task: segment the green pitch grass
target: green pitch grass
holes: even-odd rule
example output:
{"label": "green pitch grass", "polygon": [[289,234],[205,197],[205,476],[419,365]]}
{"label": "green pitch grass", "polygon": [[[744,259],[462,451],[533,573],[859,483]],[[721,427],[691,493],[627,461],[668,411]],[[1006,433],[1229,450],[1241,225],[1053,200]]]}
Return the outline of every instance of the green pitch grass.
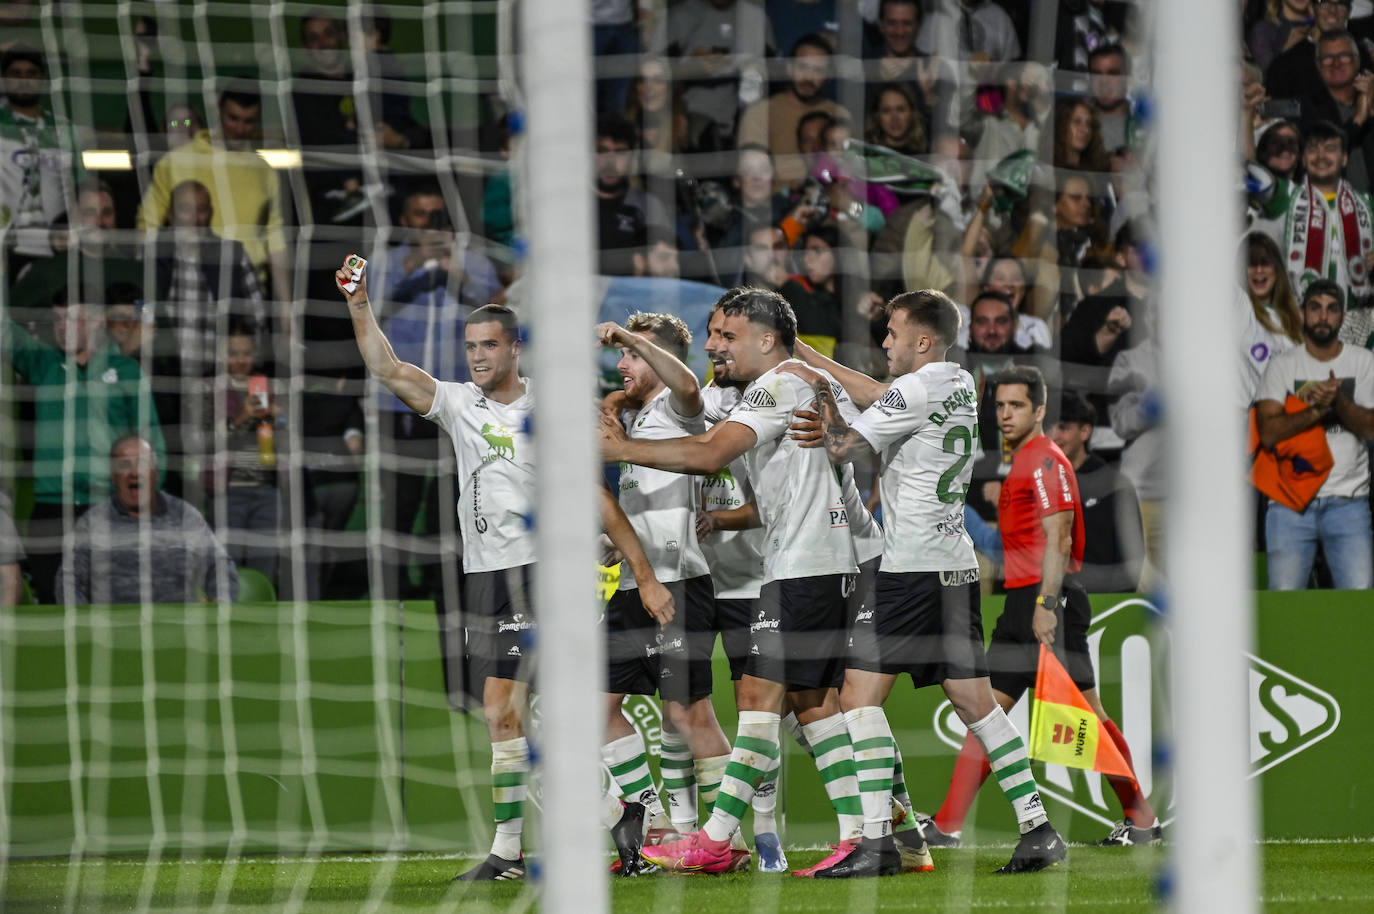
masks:
{"label": "green pitch grass", "polygon": [[[11,860],[5,872],[0,909],[7,913],[56,911],[220,911],[389,912],[440,911],[485,914],[538,910],[533,887],[520,884],[451,884],[452,877],[472,862],[433,855],[313,858],[243,857],[236,862],[170,860],[154,866],[140,860],[89,861],[77,866],[53,860]],[[1074,846],[1068,864],[1042,873],[1001,877],[992,872],[1008,858],[1010,847],[935,851],[936,872],[873,880],[829,882],[755,873],[717,877],[655,875],[626,880],[609,878],[613,911],[664,914],[767,914],[774,912],[983,911],[1157,912],[1165,909],[1156,892],[1168,856],[1165,848],[1110,849]],[[1326,843],[1274,843],[1261,846],[1264,910],[1271,912],[1350,912],[1374,910],[1374,842],[1355,841]],[[822,853],[796,851],[788,854],[793,867],[811,865]]]}

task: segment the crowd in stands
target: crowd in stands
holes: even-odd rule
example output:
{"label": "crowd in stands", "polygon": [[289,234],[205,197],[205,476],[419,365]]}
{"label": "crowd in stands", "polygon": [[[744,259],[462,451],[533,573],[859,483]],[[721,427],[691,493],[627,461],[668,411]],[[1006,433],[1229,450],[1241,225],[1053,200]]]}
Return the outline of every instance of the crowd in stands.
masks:
{"label": "crowd in stands", "polygon": [[[49,81],[59,48],[44,42],[36,8],[12,3],[0,37],[0,218],[5,246],[3,355],[13,503],[23,543],[0,553],[21,562],[37,600],[60,599],[58,568],[92,507],[107,526],[126,514],[109,471],[114,444],[141,434],[172,509],[202,512],[234,561],[261,571],[288,597],[436,596],[446,585],[438,532],[452,536],[452,456],[435,429],[386,394],[370,394],[332,274],[349,251],[368,255],[373,307],[399,355],[446,379],[465,379],[462,320],[474,306],[519,299],[518,118],[497,90],[474,95],[475,127],[433,122],[422,68],[402,66],[384,3],[347,19],[325,9],[290,18],[294,73],[287,98],[251,72],[218,75],[206,92],[153,91],[166,59],[155,18],[133,22],[125,146],[135,167],[107,172],[82,164],[91,141]],[[1144,590],[1159,581],[1165,492],[1157,418],[1149,64],[1140,4],[1115,0],[604,0],[591,4],[597,65],[594,192],[599,272],[673,284],[776,289],[794,306],[802,339],[845,363],[881,373],[882,303],[903,289],[942,288],[960,303],[966,321],[954,354],[979,382],[982,448],[969,497],[971,531],[994,521],[1000,481],[1010,468],[984,380],[1013,363],[1038,365],[1052,386],[1046,423],[1078,471],[1090,511],[1091,578],[1100,590]],[[1233,308],[1246,333],[1240,358],[1257,443],[1284,486],[1302,472],[1289,451],[1335,464],[1307,495],[1255,496],[1273,586],[1371,586],[1368,439],[1374,435],[1374,288],[1374,123],[1374,8],[1341,0],[1245,0],[1237,7],[1244,60],[1237,164],[1246,159],[1249,235],[1237,238],[1236,301],[1196,305]],[[382,581],[369,581],[368,535],[349,522],[362,510],[380,512]],[[420,18],[396,19],[397,42],[419,47]],[[377,478],[359,476],[370,449],[382,457]],[[283,164],[260,150],[300,152]]]}

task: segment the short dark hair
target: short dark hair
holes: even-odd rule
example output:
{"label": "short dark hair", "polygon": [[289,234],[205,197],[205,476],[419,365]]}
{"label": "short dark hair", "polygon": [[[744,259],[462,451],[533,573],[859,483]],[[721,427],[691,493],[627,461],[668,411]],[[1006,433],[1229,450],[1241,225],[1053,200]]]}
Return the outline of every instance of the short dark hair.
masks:
{"label": "short dark hair", "polygon": [[629,120],[620,114],[612,112],[606,112],[598,116],[596,126],[596,139],[609,139],[623,144],[634,149],[638,145],[635,127]]}
{"label": "short dark hair", "polygon": [[0,75],[8,70],[12,63],[19,61],[27,61],[33,64],[46,75],[47,71],[42,53],[37,48],[23,44],[14,44],[0,55]]}
{"label": "short dark hair", "polygon": [[466,324],[493,322],[500,324],[509,339],[513,341],[519,338],[519,319],[515,310],[505,305],[493,304],[487,304],[472,311],[465,320]]}
{"label": "short dark hair", "polygon": [[1300,307],[1305,307],[1311,299],[1318,295],[1333,297],[1344,312],[1345,306],[1345,292],[1339,284],[1329,279],[1315,279],[1304,288],[1301,299]]}
{"label": "short dark hair", "polygon": [[250,81],[242,79],[236,79],[231,82],[221,91],[218,102],[220,108],[227,102],[232,102],[240,107],[247,108],[260,107],[262,103],[260,92],[256,84]]}
{"label": "short dark hair", "polygon": [[957,340],[962,319],[956,304],[948,295],[938,289],[926,289],[899,294],[891,299],[885,308],[889,317],[898,310],[904,311],[909,322],[930,330],[946,344],[946,348]]}
{"label": "short dark hair", "polygon": [[108,285],[105,289],[104,297],[106,305],[127,304],[141,306],[144,298],[142,288],[134,283],[126,281],[118,281]]}
{"label": "short dark hair", "polygon": [[337,17],[330,11],[320,7],[315,7],[306,12],[301,18],[299,22],[299,37],[303,44],[305,37],[305,29],[308,22],[315,20],[327,20],[338,30],[339,24]]}
{"label": "short dark hair", "polygon": [[1088,54],[1088,62],[1089,66],[1096,60],[1108,56],[1119,56],[1122,60],[1124,69],[1129,71],[1130,63],[1130,58],[1124,47],[1116,43],[1108,43],[1095,48]]}
{"label": "short dark hair", "polygon": [[1303,139],[1303,149],[1315,142],[1321,142],[1337,138],[1341,144],[1342,154],[1349,150],[1349,138],[1344,129],[1337,124],[1329,120],[1319,120],[1312,123],[1309,127],[1306,135]]}
{"label": "short dark hair", "polygon": [[915,7],[918,20],[918,22],[921,16],[921,9],[919,0],[880,0],[878,7],[877,18],[880,22],[884,12],[888,6],[898,5]]}
{"label": "short dark hair", "polygon": [[820,34],[812,32],[801,35],[794,43],[789,56],[795,58],[804,46],[823,51],[826,55],[833,55],[834,49],[829,41]]}
{"label": "short dark hair", "polygon": [[1098,422],[1097,412],[1092,403],[1078,392],[1069,390],[1062,393],[1058,422],[1097,426]]}
{"label": "short dark hair", "polygon": [[1029,365],[1015,365],[993,375],[992,381],[994,398],[1002,385],[1026,385],[1029,399],[1033,408],[1044,407],[1046,400],[1046,384],[1042,373],[1037,367]]}
{"label": "short dark hair", "polygon": [[835,118],[828,112],[824,110],[814,110],[804,115],[798,120],[795,132],[799,145],[803,132],[805,126],[814,121],[819,121],[824,123],[822,129],[822,136],[835,122]]}
{"label": "short dark hair", "polygon": [[777,334],[785,350],[790,354],[794,350],[797,333],[797,320],[791,305],[785,298],[773,291],[752,287],[743,287],[738,295],[722,297],[717,306],[728,316],[742,315],[750,322],[763,326]]}
{"label": "short dark hair", "polygon": [[256,345],[258,327],[252,319],[239,313],[229,317],[226,330],[226,337],[237,336],[246,336],[254,339]]}
{"label": "short dark hair", "polygon": [[989,289],[979,291],[969,302],[970,314],[978,303],[985,300],[993,300],[1005,305],[1014,318],[1017,312],[1015,305],[1007,294],[996,290]]}

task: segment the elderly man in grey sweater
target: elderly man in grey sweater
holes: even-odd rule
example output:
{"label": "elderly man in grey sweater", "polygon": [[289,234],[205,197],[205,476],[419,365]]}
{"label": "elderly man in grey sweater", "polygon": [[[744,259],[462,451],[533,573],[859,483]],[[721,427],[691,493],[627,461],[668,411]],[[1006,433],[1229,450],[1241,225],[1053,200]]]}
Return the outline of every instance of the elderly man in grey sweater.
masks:
{"label": "elderly man in grey sweater", "polygon": [[93,506],[74,527],[75,546],[58,571],[56,586],[59,600],[80,604],[187,603],[220,598],[237,599],[238,581],[234,563],[200,513],[188,503],[157,488],[158,469],[156,453],[149,442],[135,434],[119,438],[110,450],[113,495],[105,504]]}

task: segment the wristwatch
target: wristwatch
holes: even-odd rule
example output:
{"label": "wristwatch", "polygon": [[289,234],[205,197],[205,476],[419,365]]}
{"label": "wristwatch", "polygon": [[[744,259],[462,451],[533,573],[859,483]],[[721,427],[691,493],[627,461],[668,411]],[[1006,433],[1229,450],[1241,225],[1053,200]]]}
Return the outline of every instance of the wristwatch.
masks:
{"label": "wristwatch", "polygon": [[1043,607],[1053,612],[1057,612],[1063,610],[1067,600],[1061,595],[1050,595],[1042,594],[1036,597],[1035,605],[1038,607]]}

